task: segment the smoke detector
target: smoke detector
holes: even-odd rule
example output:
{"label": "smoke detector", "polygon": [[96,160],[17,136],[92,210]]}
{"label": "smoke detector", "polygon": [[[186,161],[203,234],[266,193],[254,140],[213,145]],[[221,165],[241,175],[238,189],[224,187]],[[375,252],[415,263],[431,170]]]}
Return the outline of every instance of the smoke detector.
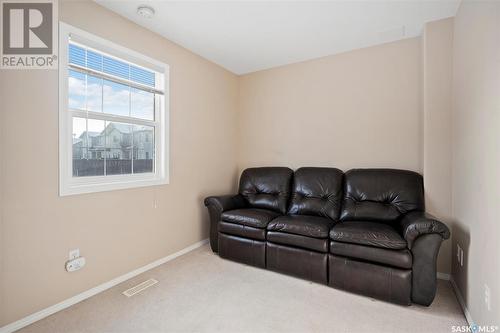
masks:
{"label": "smoke detector", "polygon": [[145,18],[149,19],[153,17],[155,13],[155,11],[152,7],[146,6],[139,6],[137,9],[137,14]]}

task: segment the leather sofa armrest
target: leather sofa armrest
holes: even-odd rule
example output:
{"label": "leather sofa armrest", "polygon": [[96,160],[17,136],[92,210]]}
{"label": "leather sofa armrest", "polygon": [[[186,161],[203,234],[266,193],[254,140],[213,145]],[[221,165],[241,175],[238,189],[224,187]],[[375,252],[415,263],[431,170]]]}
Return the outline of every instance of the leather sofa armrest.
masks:
{"label": "leather sofa armrest", "polygon": [[244,198],[239,194],[235,195],[212,196],[205,198],[204,203],[207,208],[212,207],[221,213],[228,210],[236,209],[245,207],[246,205]]}
{"label": "leather sofa armrest", "polygon": [[444,239],[448,239],[450,236],[450,232],[448,228],[445,224],[438,220],[433,216],[425,212],[421,211],[414,211],[409,213],[408,213],[401,219],[400,224],[402,235],[407,242],[409,250],[412,248],[415,241],[419,236],[429,234],[436,234],[440,235]]}
{"label": "leather sofa armrest", "polygon": [[450,232],[447,226],[438,220],[433,216],[422,211],[415,211],[406,214],[401,220],[400,224],[402,235],[406,240],[413,257],[412,272],[412,302],[429,307],[435,297],[437,286],[437,258],[442,241],[450,237]]}
{"label": "leather sofa armrest", "polygon": [[213,252],[218,252],[218,223],[220,220],[221,214],[225,211],[241,208],[245,208],[246,204],[244,197],[239,194],[235,195],[212,196],[205,198],[204,203],[208,209],[210,218],[210,245]]}

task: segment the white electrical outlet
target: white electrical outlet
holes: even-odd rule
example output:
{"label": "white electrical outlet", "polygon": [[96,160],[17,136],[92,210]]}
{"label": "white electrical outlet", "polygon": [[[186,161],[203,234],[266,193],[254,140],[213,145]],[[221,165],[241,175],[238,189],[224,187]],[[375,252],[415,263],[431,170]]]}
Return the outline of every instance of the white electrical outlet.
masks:
{"label": "white electrical outlet", "polygon": [[457,242],[457,261],[460,266],[463,266],[463,258],[464,254],[463,250]]}
{"label": "white electrical outlet", "polygon": [[84,266],[86,262],[85,258],[80,256],[80,252],[79,248],[68,251],[70,252],[69,253],[69,260],[65,263],[65,267],[66,271],[71,272],[76,271],[80,269]]}
{"label": "white electrical outlet", "polygon": [[484,284],[484,299],[486,307],[488,311],[491,311],[491,295],[489,286],[486,284]]}
{"label": "white electrical outlet", "polygon": [[80,252],[79,248],[71,250],[70,249],[69,256],[69,260],[72,260],[77,258],[80,257]]}

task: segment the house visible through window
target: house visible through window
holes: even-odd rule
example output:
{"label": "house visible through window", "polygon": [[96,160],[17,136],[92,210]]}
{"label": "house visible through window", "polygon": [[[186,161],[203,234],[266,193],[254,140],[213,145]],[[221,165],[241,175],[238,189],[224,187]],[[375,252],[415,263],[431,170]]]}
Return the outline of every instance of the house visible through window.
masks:
{"label": "house visible through window", "polygon": [[61,29],[61,51],[67,53],[61,59],[60,87],[61,91],[60,112],[61,126],[60,130],[61,168],[61,194],[71,194],[166,183],[166,149],[169,145],[161,139],[167,138],[167,121],[165,86],[168,67],[146,57],[72,27],[62,24]]}

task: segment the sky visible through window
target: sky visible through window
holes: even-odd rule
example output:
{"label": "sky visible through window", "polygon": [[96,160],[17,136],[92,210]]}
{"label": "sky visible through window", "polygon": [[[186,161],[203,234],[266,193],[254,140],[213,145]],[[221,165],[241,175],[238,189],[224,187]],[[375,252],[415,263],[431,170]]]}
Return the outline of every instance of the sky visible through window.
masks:
{"label": "sky visible through window", "polygon": [[[71,109],[99,112],[128,117],[132,117],[147,120],[154,120],[155,94],[150,92],[91,75],[69,69],[68,86],[69,97],[68,104]],[[154,88],[155,84],[155,73],[91,50],[70,43],[69,48],[69,63],[93,70],[112,75],[119,78]],[[93,132],[98,132],[103,130],[100,124],[89,121],[88,124],[76,121],[73,125],[73,136],[79,137],[86,130]]]}

